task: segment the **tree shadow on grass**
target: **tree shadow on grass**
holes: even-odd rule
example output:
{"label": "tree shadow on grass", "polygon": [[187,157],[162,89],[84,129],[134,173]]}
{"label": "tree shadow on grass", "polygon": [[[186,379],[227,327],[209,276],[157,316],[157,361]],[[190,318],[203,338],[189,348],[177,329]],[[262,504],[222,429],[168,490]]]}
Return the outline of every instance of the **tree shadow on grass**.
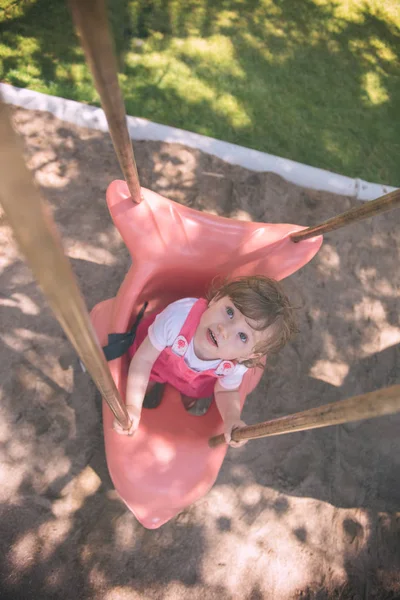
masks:
{"label": "tree shadow on grass", "polygon": [[[397,163],[399,128],[400,89],[398,83],[399,34],[392,22],[380,9],[373,10],[366,4],[350,16],[339,12],[339,5],[332,1],[319,6],[310,0],[295,2],[279,0],[266,4],[252,2],[212,2],[204,1],[183,6],[179,3],[157,2],[114,3],[110,15],[120,63],[127,113],[200,133],[351,176],[399,186]],[[0,26],[0,32],[11,51],[4,59],[4,79],[16,85],[44,85],[50,93],[99,104],[74,33],[69,13],[61,0],[50,4],[42,0],[29,4],[13,17],[12,11]],[[23,38],[31,39],[36,49],[30,53],[29,69],[25,68],[27,50],[20,46]],[[219,49],[197,47],[196,40],[204,39],[223,44]],[[232,53],[231,60],[223,60],[223,54]],[[182,77],[188,82],[182,87]]]}

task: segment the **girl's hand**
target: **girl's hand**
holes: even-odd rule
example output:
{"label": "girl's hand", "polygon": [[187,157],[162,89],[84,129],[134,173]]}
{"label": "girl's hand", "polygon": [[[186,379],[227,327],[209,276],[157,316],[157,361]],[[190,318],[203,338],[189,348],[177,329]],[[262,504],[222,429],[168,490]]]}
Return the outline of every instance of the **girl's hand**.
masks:
{"label": "girl's hand", "polygon": [[130,435],[130,436],[134,434],[138,428],[140,420],[140,413],[139,416],[136,407],[126,405],[126,407],[131,423],[129,429],[123,429],[115,418],[113,424],[113,429],[118,433],[122,435]]}
{"label": "girl's hand", "polygon": [[232,422],[224,422],[224,436],[226,441],[231,447],[238,448],[246,444],[248,440],[243,440],[238,442],[234,441],[231,437],[233,430],[237,428],[241,428],[246,426],[245,422],[241,420],[239,420]]}

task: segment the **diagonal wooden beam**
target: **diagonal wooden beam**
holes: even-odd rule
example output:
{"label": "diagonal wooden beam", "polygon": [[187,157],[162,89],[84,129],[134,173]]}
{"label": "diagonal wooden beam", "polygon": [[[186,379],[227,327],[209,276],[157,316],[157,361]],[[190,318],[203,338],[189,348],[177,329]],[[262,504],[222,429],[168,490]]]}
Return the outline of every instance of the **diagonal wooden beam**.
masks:
{"label": "diagonal wooden beam", "polygon": [[295,233],[290,236],[291,240],[296,243],[320,235],[324,234],[371,217],[400,207],[400,188],[383,196],[373,201],[369,201],[359,207],[355,207],[341,214],[331,218],[318,225],[310,227]]}
{"label": "diagonal wooden beam", "polygon": [[[234,430],[231,440],[238,441],[247,440],[318,428],[388,415],[400,412],[400,384],[390,387],[321,406],[283,417]],[[215,447],[225,442],[224,434],[210,438],[209,445]]]}
{"label": "diagonal wooden beam", "polygon": [[102,396],[123,428],[129,429],[130,421],[124,404],[121,400],[108,366],[95,334],[82,296],[80,292],[68,260],[64,254],[60,237],[49,209],[42,199],[25,164],[18,138],[12,127],[8,112],[8,107],[0,101],[0,200],[19,246],[43,291],[57,319],[94,381]]}
{"label": "diagonal wooden beam", "polygon": [[111,137],[118,160],[132,198],[135,203],[141,202],[141,192],[138,174],[132,144],[127,127],[125,107],[117,76],[118,70],[113,41],[110,32],[104,0],[68,0],[73,19],[85,53],[86,59],[91,71],[107,120]]}

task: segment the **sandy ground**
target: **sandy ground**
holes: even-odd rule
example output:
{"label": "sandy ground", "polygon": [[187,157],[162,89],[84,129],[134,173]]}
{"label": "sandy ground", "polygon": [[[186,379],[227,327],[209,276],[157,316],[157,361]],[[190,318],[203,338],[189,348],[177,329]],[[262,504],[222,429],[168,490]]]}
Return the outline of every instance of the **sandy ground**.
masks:
{"label": "sandy ground", "polygon": [[[78,368],[75,356],[16,250],[8,227],[3,217],[0,234],[2,269],[1,279],[0,550],[0,599],[98,599],[283,600],[295,598],[386,599],[400,597],[400,415],[256,441],[238,450],[230,449],[213,491],[157,531],[145,530],[115,495],[105,466],[100,413],[95,386]],[[400,216],[399,210],[328,235],[316,259],[287,281],[287,290],[299,305],[300,334],[283,351],[246,404],[243,417],[250,423],[273,418],[400,382],[400,325],[398,316]],[[107,135],[64,124],[48,114],[15,109],[14,121],[25,142],[27,161],[50,204],[88,307],[114,295],[129,265],[129,256],[109,217],[104,195],[108,183],[121,176]],[[358,204],[357,200],[301,189],[272,174],[255,174],[181,146],[142,142],[134,145],[142,184],[189,206],[233,217],[260,221],[314,224]]]}

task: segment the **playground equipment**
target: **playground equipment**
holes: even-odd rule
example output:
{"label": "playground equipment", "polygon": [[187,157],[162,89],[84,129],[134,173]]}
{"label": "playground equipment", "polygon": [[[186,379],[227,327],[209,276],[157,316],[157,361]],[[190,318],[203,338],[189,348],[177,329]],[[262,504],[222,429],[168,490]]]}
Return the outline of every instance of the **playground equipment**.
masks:
{"label": "playground equipment", "polygon": [[[128,331],[144,302],[148,302],[147,313],[157,311],[179,297],[202,296],[215,275],[238,275],[260,273],[279,279],[289,276],[313,258],[321,246],[323,233],[400,205],[399,190],[311,229],[289,224],[247,223],[201,213],[175,203],[155,193],[140,187],[131,144],[125,122],[125,112],[118,84],[116,65],[103,2],[99,0],[71,0],[70,4],[108,121],[111,135],[126,181],[113,181],[107,192],[107,201],[111,216],[131,254],[133,263],[116,297],[102,302],[93,309],[90,320],[49,216],[43,209],[38,192],[34,190],[3,105],[0,110],[0,137],[4,149],[0,157],[3,186],[0,197],[16,236],[58,319],[103,396],[104,435],[108,467],[115,486],[121,497],[143,525],[149,528],[159,527],[188,505],[206,493],[214,483],[226,452],[226,445],[217,446],[222,429],[222,422],[214,402],[204,416],[197,417],[184,410],[178,391],[167,385],[161,405],[155,410],[143,410],[139,431],[132,437],[120,436],[111,428],[114,415],[126,429],[130,422],[123,402],[128,366],[125,355],[107,364],[99,345],[106,346],[108,335]],[[322,407],[310,417],[292,415],[282,420],[259,425],[255,437],[321,426],[400,411],[400,386],[379,392],[381,402],[377,408],[376,393],[368,395],[368,403],[355,399],[340,409]],[[247,395],[258,383],[262,371],[253,369],[245,375],[240,391],[242,406]],[[234,440],[251,434],[251,427],[235,432]]]}

